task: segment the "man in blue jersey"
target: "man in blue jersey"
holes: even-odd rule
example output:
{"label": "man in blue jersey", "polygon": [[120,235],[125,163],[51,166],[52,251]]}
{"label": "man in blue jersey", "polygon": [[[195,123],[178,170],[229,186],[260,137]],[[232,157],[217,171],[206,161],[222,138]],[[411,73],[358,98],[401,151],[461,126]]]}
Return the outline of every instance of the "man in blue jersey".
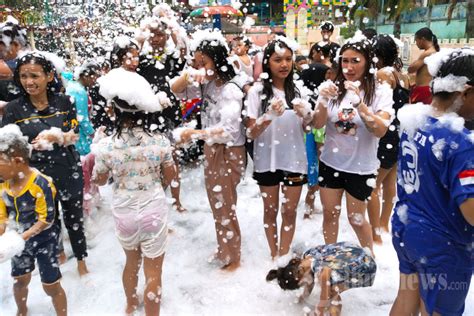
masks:
{"label": "man in blue jersey", "polygon": [[472,275],[472,262],[474,226],[474,133],[464,128],[464,119],[471,120],[474,116],[474,49],[460,49],[437,53],[427,59],[427,64],[433,78],[431,85],[433,100],[431,105],[419,105],[400,110],[401,132],[398,172],[398,199],[392,221],[393,244],[398,255],[400,275],[400,287],[390,315],[416,315],[420,312],[424,315],[462,315]]}

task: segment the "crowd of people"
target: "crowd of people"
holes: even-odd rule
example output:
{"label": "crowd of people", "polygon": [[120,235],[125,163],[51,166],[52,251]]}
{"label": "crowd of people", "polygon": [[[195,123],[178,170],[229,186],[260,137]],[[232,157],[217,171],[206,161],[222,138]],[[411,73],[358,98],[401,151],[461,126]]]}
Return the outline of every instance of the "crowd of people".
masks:
{"label": "crowd of people", "polygon": [[[237,210],[239,184],[249,167],[262,197],[263,230],[268,244],[268,257],[280,266],[267,274],[267,281],[276,279],[283,289],[305,288],[303,295],[309,295],[315,284],[321,287],[320,299],[313,313],[339,315],[342,307],[340,293],[352,288],[372,286],[376,275],[378,257],[373,245],[382,243],[381,233],[391,231],[393,244],[399,258],[400,288],[390,315],[462,315],[473,271],[474,201],[474,140],[471,123],[474,118],[474,48],[440,49],[434,34],[425,27],[414,35],[422,54],[404,71],[396,38],[365,29],[340,45],[330,40],[335,27],[330,21],[320,24],[322,40],[314,44],[306,57],[297,43],[281,34],[274,34],[266,46],[251,55],[252,41],[243,34],[229,40],[218,30],[199,30],[186,35],[178,16],[167,5],[160,5],[144,18],[133,36],[126,32],[113,38],[110,49],[94,48],[77,69],[68,69],[60,58],[48,52],[31,50],[22,27],[10,20],[0,26],[0,236],[0,260],[12,260],[13,291],[19,315],[27,315],[28,288],[36,260],[43,286],[58,315],[67,315],[67,297],[62,287],[60,265],[66,260],[61,229],[63,221],[81,276],[90,273],[86,263],[88,247],[85,232],[85,220],[100,199],[98,186],[111,185],[113,193],[112,208],[116,236],[126,256],[122,279],[126,300],[125,314],[133,314],[140,306],[137,292],[138,276],[142,263],[145,277],[144,311],[146,315],[159,315],[162,291],[162,269],[169,231],[167,221],[169,211],[185,212],[180,187],[183,153],[193,152],[198,164],[202,164],[205,187],[214,220],[217,248],[212,260],[229,273],[239,268],[243,248]],[[322,214],[325,245],[314,245],[299,258],[292,251],[298,207],[304,185],[308,185],[304,219]],[[338,237],[342,201],[358,241],[341,241]],[[468,287],[445,287],[453,282],[464,282]],[[319,195],[323,210],[319,211],[314,202]],[[166,197],[168,187],[173,202],[169,206]]]}

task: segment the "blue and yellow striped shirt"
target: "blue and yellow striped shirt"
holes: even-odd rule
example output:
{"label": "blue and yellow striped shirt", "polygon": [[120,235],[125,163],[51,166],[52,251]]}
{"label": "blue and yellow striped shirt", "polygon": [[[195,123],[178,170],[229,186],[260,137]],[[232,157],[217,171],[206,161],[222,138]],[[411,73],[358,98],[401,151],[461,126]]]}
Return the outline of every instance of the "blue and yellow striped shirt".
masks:
{"label": "blue and yellow striped shirt", "polygon": [[50,224],[54,223],[56,210],[55,205],[56,189],[51,179],[38,171],[35,168],[27,183],[20,193],[16,195],[11,191],[9,181],[0,184],[0,224],[5,223],[11,215],[20,226],[23,232],[32,226],[38,221]]}

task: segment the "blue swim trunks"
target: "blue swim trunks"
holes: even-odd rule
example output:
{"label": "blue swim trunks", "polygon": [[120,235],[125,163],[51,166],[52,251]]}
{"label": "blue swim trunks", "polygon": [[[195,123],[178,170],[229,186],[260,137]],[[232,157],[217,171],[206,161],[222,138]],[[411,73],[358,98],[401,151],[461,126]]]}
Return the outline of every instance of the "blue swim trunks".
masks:
{"label": "blue swim trunks", "polygon": [[12,258],[11,263],[12,268],[11,273],[12,277],[17,277],[25,275],[31,272],[35,269],[35,260],[36,258],[39,268],[40,276],[42,284],[52,284],[59,280],[62,276],[59,267],[58,258],[58,247],[59,229],[57,224],[53,224],[53,226],[28,240],[25,245],[25,248],[21,254]]}
{"label": "blue swim trunks", "polygon": [[[430,232],[413,223],[409,225],[397,225],[394,220],[392,242],[399,260],[399,271],[404,274],[418,274],[420,295],[425,305],[426,310],[430,315],[436,312],[444,316],[462,315],[465,307],[465,303],[472,276],[472,270],[469,266],[471,261],[471,252],[461,245],[457,245],[443,236]],[[466,266],[460,267],[459,262],[465,262]]]}

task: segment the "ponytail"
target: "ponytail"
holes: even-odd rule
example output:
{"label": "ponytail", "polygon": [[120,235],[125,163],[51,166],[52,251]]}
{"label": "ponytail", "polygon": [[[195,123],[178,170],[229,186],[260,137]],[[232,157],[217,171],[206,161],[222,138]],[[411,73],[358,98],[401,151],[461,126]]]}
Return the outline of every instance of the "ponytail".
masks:
{"label": "ponytail", "polygon": [[435,34],[433,34],[432,37],[432,41],[435,48],[438,53],[440,50],[440,46],[439,46],[437,38]]}
{"label": "ponytail", "polygon": [[440,49],[436,35],[429,29],[429,28],[426,27],[422,28],[415,33],[415,38],[423,38],[427,40],[432,42],[436,50],[437,51],[441,50]]}

